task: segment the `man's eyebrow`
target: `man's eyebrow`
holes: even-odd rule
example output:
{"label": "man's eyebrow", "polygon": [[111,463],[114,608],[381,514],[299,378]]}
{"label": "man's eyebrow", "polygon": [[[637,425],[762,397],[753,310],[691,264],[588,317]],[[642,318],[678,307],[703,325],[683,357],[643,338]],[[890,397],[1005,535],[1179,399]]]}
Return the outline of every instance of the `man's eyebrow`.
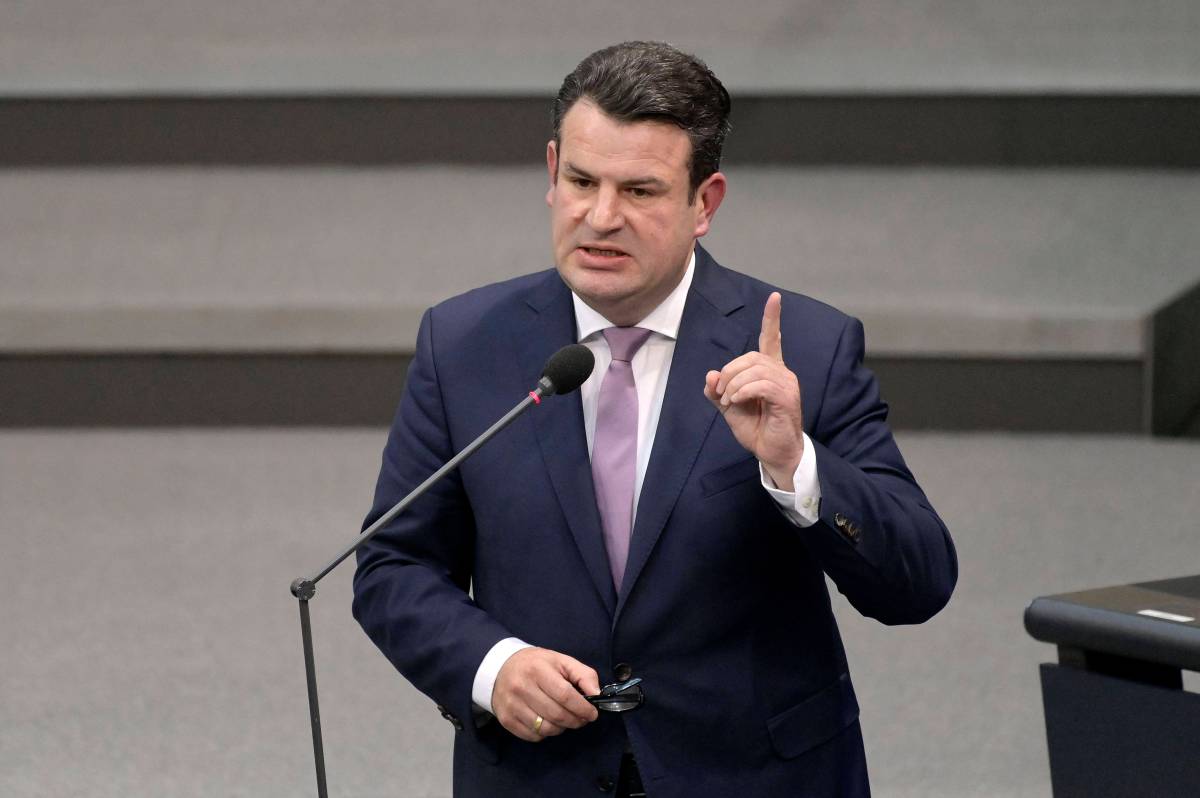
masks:
{"label": "man's eyebrow", "polygon": [[568,172],[580,177],[591,180],[596,179],[584,170],[569,162],[563,162],[563,171]]}
{"label": "man's eyebrow", "polygon": [[[661,189],[665,189],[669,187],[667,183],[658,177],[650,176],[641,176],[622,181],[622,185],[626,187],[639,187],[652,186]],[[564,172],[568,172],[575,176],[596,182],[596,178],[588,172],[569,162],[564,162],[562,167]]]}
{"label": "man's eyebrow", "polygon": [[623,185],[627,187],[645,187],[649,186],[661,189],[665,189],[669,187],[667,183],[659,178],[651,176],[645,176],[631,179],[623,182]]}

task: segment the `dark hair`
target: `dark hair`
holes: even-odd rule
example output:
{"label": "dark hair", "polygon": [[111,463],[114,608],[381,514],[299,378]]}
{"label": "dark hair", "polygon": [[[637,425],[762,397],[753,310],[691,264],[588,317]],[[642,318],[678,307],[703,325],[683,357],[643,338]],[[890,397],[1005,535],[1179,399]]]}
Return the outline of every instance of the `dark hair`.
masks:
{"label": "dark hair", "polygon": [[693,201],[700,183],[719,169],[723,144],[730,127],[728,120],[731,105],[730,96],[720,81],[701,60],[662,42],[631,41],[601,49],[586,57],[564,80],[553,106],[553,132],[555,141],[561,144],[560,130],[563,117],[580,98],[588,98],[606,114],[619,122],[658,120],[674,123],[687,134],[691,142],[689,202]]}

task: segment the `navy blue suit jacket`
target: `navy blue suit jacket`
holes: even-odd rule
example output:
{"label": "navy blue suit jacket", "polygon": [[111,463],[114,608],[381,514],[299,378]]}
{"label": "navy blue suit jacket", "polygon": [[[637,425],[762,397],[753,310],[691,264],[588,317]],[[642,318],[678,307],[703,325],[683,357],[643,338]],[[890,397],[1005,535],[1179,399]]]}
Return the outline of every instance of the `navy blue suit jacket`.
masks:
{"label": "navy blue suit jacket", "polygon": [[[596,794],[597,779],[614,776],[623,750],[631,745],[651,798],[711,796],[861,796],[869,793],[857,705],[826,587],[826,573],[859,611],[888,624],[924,622],[947,602],[957,577],[956,555],[948,532],[905,465],[889,430],[875,379],[864,365],[861,323],[805,296],[784,292],[781,328],[785,359],[802,385],[804,425],[815,446],[822,497],[819,523],[803,530],[790,524],[760,485],[757,462],[736,440],[703,394],[705,373],[756,347],[762,309],[772,286],[723,268],[699,247],[619,594],[610,578],[592,484],[579,394],[549,399],[520,418],[359,552],[353,612],[370,637],[404,676],[458,719],[454,755],[456,796],[580,796]],[[571,293],[553,270],[481,288],[443,303],[425,313],[400,407],[384,452],[370,523],[513,406],[534,385],[548,356],[576,338]],[[571,655],[612,681],[614,665],[624,663],[644,679],[645,706],[533,744],[514,738],[495,721],[474,723],[471,690],[478,665],[495,642],[509,636]]]}

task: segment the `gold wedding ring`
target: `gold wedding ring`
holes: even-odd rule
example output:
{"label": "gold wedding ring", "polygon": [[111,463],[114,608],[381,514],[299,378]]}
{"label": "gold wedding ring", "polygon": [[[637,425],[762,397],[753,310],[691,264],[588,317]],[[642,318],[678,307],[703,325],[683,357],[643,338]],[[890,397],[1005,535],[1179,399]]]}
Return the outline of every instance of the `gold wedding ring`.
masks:
{"label": "gold wedding ring", "polygon": [[535,735],[541,736],[541,728],[543,724],[544,720],[542,716],[538,715],[535,719],[532,725],[532,729]]}

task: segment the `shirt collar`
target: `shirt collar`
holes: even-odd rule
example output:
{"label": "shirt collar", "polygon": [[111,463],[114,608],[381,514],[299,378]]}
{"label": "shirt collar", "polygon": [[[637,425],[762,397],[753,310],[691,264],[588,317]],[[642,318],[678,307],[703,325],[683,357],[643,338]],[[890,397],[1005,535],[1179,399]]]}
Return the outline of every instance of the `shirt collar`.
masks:
{"label": "shirt collar", "polygon": [[[635,325],[674,340],[677,336],[689,288],[693,278],[695,263],[695,252],[694,247],[684,274],[679,283],[665,299],[643,319]],[[583,341],[614,324],[584,302],[579,296],[572,292],[572,296],[577,328],[577,341]]]}

